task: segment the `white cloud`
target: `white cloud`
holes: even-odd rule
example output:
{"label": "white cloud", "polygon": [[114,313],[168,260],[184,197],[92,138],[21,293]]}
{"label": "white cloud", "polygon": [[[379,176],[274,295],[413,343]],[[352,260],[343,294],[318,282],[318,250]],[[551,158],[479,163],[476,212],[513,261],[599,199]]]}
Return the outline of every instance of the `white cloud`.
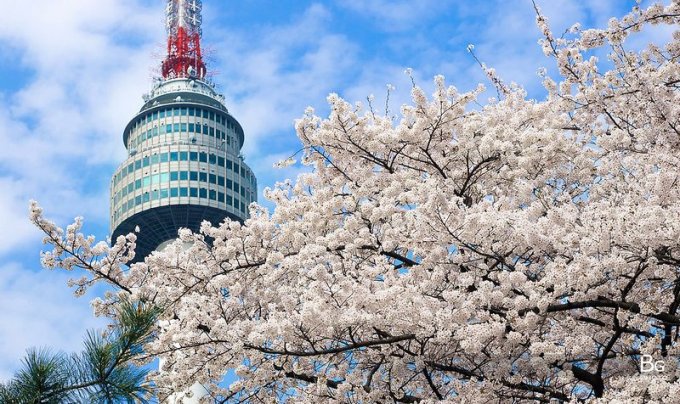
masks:
{"label": "white cloud", "polygon": [[[27,204],[20,195],[22,193],[10,192],[0,192],[0,223],[2,223],[5,231],[0,232],[0,254],[14,251],[27,241],[31,239],[38,240],[38,236],[36,230],[30,224],[27,218]],[[8,178],[4,178],[0,177],[0,189],[5,190],[15,190],[22,187],[21,182]]]}
{"label": "white cloud", "polygon": [[331,33],[327,28],[332,18],[324,7],[312,4],[305,12],[289,24],[273,27],[260,27],[258,31],[219,31],[213,36],[222,38],[215,46],[219,51],[217,69],[222,73],[220,79],[227,87],[227,106],[244,127],[246,132],[246,143],[244,149],[246,156],[258,156],[262,151],[260,146],[277,147],[268,141],[280,142],[281,132],[287,133],[286,141],[293,139],[293,120],[302,115],[306,106],[311,102],[324,100],[327,94],[340,86],[348,71],[356,64],[356,45],[342,35]]}
{"label": "white cloud", "polygon": [[0,266],[0,321],[3,325],[0,329],[0,381],[9,379],[18,367],[26,349],[33,347],[49,347],[67,352],[80,351],[86,329],[103,328],[103,321],[94,317],[87,298],[75,299],[65,284],[68,276],[62,273],[40,273],[16,263],[10,263]]}
{"label": "white cloud", "polygon": [[[542,36],[535,23],[536,16],[531,0],[525,0],[514,2],[496,0],[480,3],[457,2],[456,6],[460,15],[465,17],[450,41],[461,49],[468,43],[475,43],[475,52],[481,60],[494,69],[505,82],[515,82],[525,87],[531,96],[541,97],[544,92],[541,82],[536,73],[541,66],[554,70],[554,61],[545,56],[537,42]],[[606,28],[608,20],[613,16],[620,17],[629,12],[635,2],[622,2],[618,0],[590,0],[584,1],[562,0],[535,0],[556,36],[560,36],[567,29],[575,23],[580,22],[583,28]],[[440,54],[436,71],[445,73],[452,83],[458,85],[459,80],[466,80],[471,83],[482,82],[489,87],[489,83],[479,67],[467,56],[468,63],[461,63],[458,59],[451,60]],[[673,28],[647,30],[630,38],[630,46],[639,48],[642,43],[665,41],[670,35]],[[597,52],[601,60],[606,60],[607,49]]]}
{"label": "white cloud", "polygon": [[0,167],[0,182],[8,192],[0,200],[0,220],[16,224],[17,229],[12,242],[0,247],[0,255],[30,239],[30,234],[23,223],[29,198],[35,198],[50,208],[56,218],[74,217],[76,210],[92,219],[106,220],[108,216],[108,175],[123,158],[122,130],[126,122],[142,104],[141,93],[147,88],[153,41],[162,38],[163,25],[141,23],[143,19],[153,20],[158,14],[158,7],[148,7],[134,0],[69,1],[35,0],[29,8],[22,2],[2,1],[0,17],[0,46],[17,55],[17,68],[26,73],[23,86],[16,91],[0,94],[3,107],[0,111]]}
{"label": "white cloud", "polygon": [[[28,199],[37,199],[44,205],[49,216],[61,224],[67,224],[75,215],[84,215],[105,233],[108,214],[108,183],[114,166],[123,159],[122,130],[127,121],[141,105],[141,93],[148,87],[153,42],[161,40],[163,27],[158,15],[158,4],[145,5],[135,0],[72,0],[66,1],[36,0],[29,3],[0,0],[0,50],[12,56],[12,71],[20,72],[16,85],[0,94],[0,190],[0,223],[4,224],[0,237],[0,255],[6,263],[0,269],[0,361],[0,380],[8,377],[28,347],[42,345],[69,351],[79,349],[85,329],[99,323],[92,315],[87,299],[75,300],[65,285],[67,275],[59,273],[41,273],[29,268],[39,268],[40,233],[28,223]],[[158,24],[146,23],[158,20]]]}
{"label": "white cloud", "polygon": [[290,179],[293,181],[301,174],[311,172],[311,167],[305,166],[299,163],[302,154],[298,153],[294,158],[297,160],[297,164],[282,168],[273,168],[274,164],[291,157],[296,150],[292,150],[288,152],[275,153],[259,156],[251,162],[251,167],[254,172],[263,174],[258,177],[258,203],[268,208],[272,212],[274,207],[270,202],[264,199],[262,192],[266,186],[272,188],[275,183],[284,179]]}
{"label": "white cloud", "polygon": [[346,1],[337,1],[339,6],[351,10],[359,15],[374,20],[376,24],[384,30],[389,31],[404,31],[419,25],[427,24],[428,20],[444,10],[451,8],[456,3],[450,0],[421,0],[417,1],[405,0],[380,0]]}

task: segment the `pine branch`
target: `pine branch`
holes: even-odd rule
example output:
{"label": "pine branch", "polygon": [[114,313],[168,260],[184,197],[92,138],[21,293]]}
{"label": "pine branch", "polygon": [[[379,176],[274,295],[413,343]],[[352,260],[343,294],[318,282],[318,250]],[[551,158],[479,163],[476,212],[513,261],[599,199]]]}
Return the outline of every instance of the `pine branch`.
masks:
{"label": "pine branch", "polygon": [[4,385],[0,384],[0,403],[56,403],[74,400],[89,402],[110,402],[125,401],[147,403],[153,387],[146,381],[147,371],[136,366],[131,362],[143,351],[143,346],[151,337],[159,310],[149,304],[138,302],[122,301],[117,310],[116,321],[111,332],[105,336],[101,332],[89,331],[84,342],[84,351],[76,355],[53,354],[47,349],[29,351],[23,361],[23,368],[19,370],[11,381]]}

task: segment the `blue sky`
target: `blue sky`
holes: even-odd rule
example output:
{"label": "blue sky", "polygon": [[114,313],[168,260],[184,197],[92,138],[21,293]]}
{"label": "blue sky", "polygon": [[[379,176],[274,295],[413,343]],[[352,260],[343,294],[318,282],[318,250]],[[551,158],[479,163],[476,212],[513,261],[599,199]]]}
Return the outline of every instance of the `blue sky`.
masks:
{"label": "blue sky", "polygon": [[[117,165],[125,159],[121,130],[138,109],[162,58],[165,38],[162,0],[32,0],[28,2],[0,0],[0,129],[0,333],[0,381],[9,378],[28,346],[47,346],[66,351],[78,350],[86,330],[103,324],[92,316],[89,304],[92,294],[76,300],[66,286],[67,274],[40,270],[41,235],[27,221],[28,199],[39,200],[49,217],[66,226],[76,215],[86,218],[86,231],[100,239],[108,237],[109,178]],[[384,105],[387,83],[397,87],[391,98],[393,111],[409,99],[410,79],[402,72],[412,67],[418,84],[430,89],[433,75],[442,74],[460,90],[470,90],[486,78],[465,48],[473,42],[477,56],[498,71],[505,81],[523,84],[533,99],[544,97],[536,70],[552,65],[536,44],[539,34],[530,0],[339,0],[335,1],[271,0],[204,0],[203,46],[209,51],[208,64],[232,114],[240,121],[246,132],[244,155],[258,177],[260,194],[264,187],[297,174],[301,168],[273,169],[271,165],[300,149],[292,124],[311,105],[323,116],[327,111],[325,97],[332,91],[352,101],[364,101],[369,94],[376,95],[375,105]],[[631,0],[537,0],[556,32],[562,32],[576,21],[586,27],[605,27],[609,16],[622,16],[635,2]],[[640,34],[639,43],[670,34],[662,29]]]}

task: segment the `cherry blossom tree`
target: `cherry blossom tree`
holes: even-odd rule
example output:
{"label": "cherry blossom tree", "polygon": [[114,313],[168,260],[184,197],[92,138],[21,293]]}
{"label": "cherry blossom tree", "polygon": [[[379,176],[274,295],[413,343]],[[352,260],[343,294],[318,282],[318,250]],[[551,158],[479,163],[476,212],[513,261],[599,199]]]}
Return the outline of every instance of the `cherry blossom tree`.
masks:
{"label": "cherry blossom tree", "polygon": [[[272,212],[253,203],[246,223],[226,222],[217,228],[205,223],[199,235],[182,230],[178,241],[140,263],[126,266],[134,254],[135,234],[116,239],[111,247],[82,235],[80,220],[63,231],[44,218],[40,207],[33,203],[30,216],[54,249],[42,256],[46,268],[85,269],[90,275],[72,282],[78,295],[95,282],[114,284],[119,291],[93,303],[98,315],[111,315],[123,296],[162,307],[157,337],[145,347],[165,362],[155,381],[165,393],[183,390],[197,381],[209,385],[213,401],[223,402],[291,400],[297,402],[457,402],[568,401],[671,402],[680,396],[679,366],[680,286],[680,32],[667,43],[636,51],[623,45],[628,36],[650,25],[677,26],[680,21],[680,1],[674,0],[667,6],[636,7],[622,19],[611,19],[608,28],[581,30],[577,24],[563,37],[554,36],[541,12],[536,9],[544,53],[555,61],[560,79],[544,75],[546,100],[529,100],[521,87],[504,84],[492,69],[484,67],[500,97],[478,106],[483,87],[463,94],[437,76],[431,97],[414,83],[411,104],[402,106],[398,116],[386,116],[330,94],[331,116],[321,119],[310,108],[295,126],[302,145],[302,162],[314,170],[264,191],[275,206]],[[239,379],[228,387],[219,382],[229,369],[234,369]],[[608,62],[592,55],[609,51]]]}

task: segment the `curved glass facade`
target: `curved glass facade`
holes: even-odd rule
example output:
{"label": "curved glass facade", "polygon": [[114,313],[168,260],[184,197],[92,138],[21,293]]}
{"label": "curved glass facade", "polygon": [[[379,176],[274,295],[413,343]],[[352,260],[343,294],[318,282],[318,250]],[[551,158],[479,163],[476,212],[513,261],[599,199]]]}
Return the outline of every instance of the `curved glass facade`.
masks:
{"label": "curved glass facade", "polygon": [[[128,152],[128,158],[115,172],[111,185],[111,208],[112,240],[144,222],[146,228],[154,228],[155,235],[144,235],[147,240],[157,244],[177,236],[179,227],[189,227],[195,232],[203,219],[218,222],[227,217],[242,221],[248,216],[248,204],[257,200],[257,183],[254,174],[239,155],[244,139],[242,127],[227,111],[218,95],[206,83],[187,79],[177,79],[160,83],[146,99],[146,103],[140,112],[126,127],[123,138]],[[182,204],[196,212],[199,207],[209,208],[204,216],[194,214],[177,216]],[[150,252],[149,246],[136,254],[141,259]],[[151,215],[154,209],[174,206],[173,210],[161,209]],[[158,216],[160,212],[176,212]]]}

